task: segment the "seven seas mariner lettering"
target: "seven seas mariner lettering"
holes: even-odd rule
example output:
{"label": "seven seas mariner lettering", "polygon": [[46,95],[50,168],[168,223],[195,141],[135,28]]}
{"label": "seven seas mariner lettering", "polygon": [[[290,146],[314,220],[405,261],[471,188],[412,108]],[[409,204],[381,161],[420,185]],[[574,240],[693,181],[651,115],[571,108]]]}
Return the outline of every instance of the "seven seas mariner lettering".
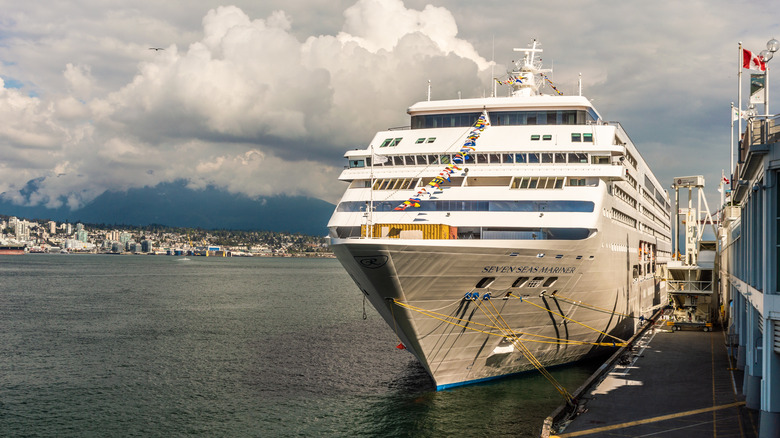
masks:
{"label": "seven seas mariner lettering", "polygon": [[505,273],[534,274],[538,273],[547,274],[571,274],[576,271],[576,267],[546,266],[484,266],[481,273]]}

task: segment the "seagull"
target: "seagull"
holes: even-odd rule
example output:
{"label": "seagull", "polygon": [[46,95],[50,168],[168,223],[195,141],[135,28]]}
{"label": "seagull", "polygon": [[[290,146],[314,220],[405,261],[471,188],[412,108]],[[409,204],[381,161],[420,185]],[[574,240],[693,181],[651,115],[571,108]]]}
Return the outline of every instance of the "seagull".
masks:
{"label": "seagull", "polygon": [[154,47],[150,47],[149,50],[159,51],[161,50],[165,50],[164,48]]}

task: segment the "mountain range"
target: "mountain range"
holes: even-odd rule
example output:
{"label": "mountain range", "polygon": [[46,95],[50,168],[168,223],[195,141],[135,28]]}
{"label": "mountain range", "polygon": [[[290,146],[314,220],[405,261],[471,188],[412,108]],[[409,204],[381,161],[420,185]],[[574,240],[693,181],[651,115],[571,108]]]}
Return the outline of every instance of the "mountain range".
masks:
{"label": "mountain range", "polygon": [[[260,230],[318,235],[327,235],[326,225],[334,209],[334,205],[320,199],[298,196],[272,196],[253,198],[240,194],[234,194],[212,187],[200,190],[187,188],[185,180],[158,184],[157,186],[130,189],[125,192],[107,191],[79,209],[71,210],[67,207],[49,208],[42,206],[20,206],[8,201],[0,194],[0,214],[31,219],[45,219],[63,222],[114,225],[127,225],[144,226],[152,224],[180,227],[209,229]],[[34,188],[35,180],[28,183],[28,192]]]}

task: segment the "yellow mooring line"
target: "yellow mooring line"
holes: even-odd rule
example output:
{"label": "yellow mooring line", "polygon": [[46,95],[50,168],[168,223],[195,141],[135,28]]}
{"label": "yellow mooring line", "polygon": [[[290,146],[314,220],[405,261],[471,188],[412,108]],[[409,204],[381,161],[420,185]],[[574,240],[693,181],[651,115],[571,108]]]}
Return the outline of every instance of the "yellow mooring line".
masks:
{"label": "yellow mooring line", "polygon": [[731,408],[745,405],[745,401],[739,401],[739,402],[687,411],[670,414],[639,420],[601,427],[580,431],[578,431],[556,435],[551,435],[550,438],[563,438],[583,436],[641,425],[663,421],[671,419]]}
{"label": "yellow mooring line", "polygon": [[[425,309],[395,300],[391,300],[391,303],[417,312],[436,320],[466,329],[494,336],[500,336],[510,341],[523,355],[561,394],[569,404],[574,404],[574,398],[546,369],[543,365],[524,344],[518,337],[524,335],[552,340],[554,342],[535,339],[525,339],[525,341],[544,343],[556,343],[560,345],[584,344],[619,347],[626,346],[626,341],[563,315],[550,309],[538,305],[508,292],[507,295],[528,304],[594,331],[617,341],[608,343],[604,342],[596,342],[574,341],[567,339],[555,338],[516,331],[512,329],[496,307],[489,298],[478,299],[479,295],[472,300],[476,302],[476,307],[482,311],[492,325],[483,324]],[[571,300],[572,304],[583,306],[592,310],[604,311],[604,309]],[[484,305],[481,301],[488,301],[492,308],[492,311]],[[470,325],[480,326],[488,330],[471,327]],[[495,329],[498,333],[491,331]],[[623,314],[612,312],[619,315]]]}

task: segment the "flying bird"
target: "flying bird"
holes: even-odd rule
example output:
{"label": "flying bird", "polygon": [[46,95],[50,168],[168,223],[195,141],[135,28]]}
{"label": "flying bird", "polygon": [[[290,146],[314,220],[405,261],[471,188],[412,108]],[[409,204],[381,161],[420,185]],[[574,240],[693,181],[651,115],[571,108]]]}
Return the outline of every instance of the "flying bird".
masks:
{"label": "flying bird", "polygon": [[150,47],[149,50],[154,50],[156,51],[165,50],[164,48],[154,47]]}

